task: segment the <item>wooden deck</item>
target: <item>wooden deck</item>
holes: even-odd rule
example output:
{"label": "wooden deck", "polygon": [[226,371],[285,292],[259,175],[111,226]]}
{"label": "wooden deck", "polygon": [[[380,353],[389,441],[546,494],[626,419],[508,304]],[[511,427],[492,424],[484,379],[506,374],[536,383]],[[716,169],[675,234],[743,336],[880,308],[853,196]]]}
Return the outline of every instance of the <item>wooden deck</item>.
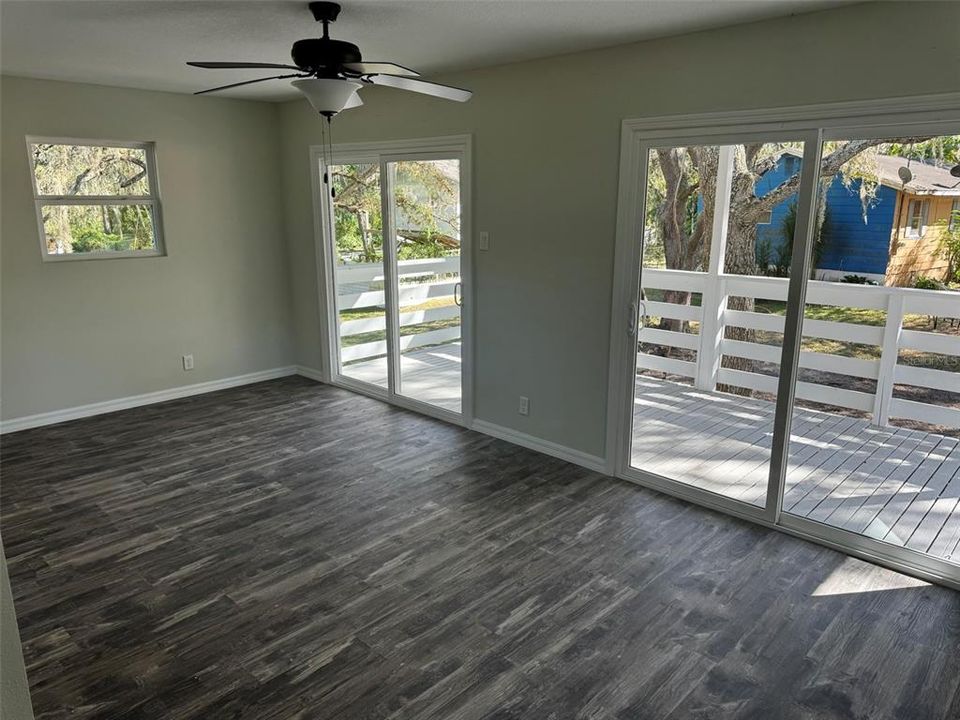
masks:
{"label": "wooden deck", "polygon": [[[786,512],[946,559],[960,561],[960,451],[957,439],[910,429],[872,426],[867,420],[800,408],[795,411],[784,506]],[[774,411],[774,403],[716,392],[700,391],[688,385],[638,376],[635,401],[632,458],[633,467],[762,507],[765,501]]]}
{"label": "wooden deck", "polygon": [[[461,412],[461,372],[460,341],[406,351],[401,356],[401,367],[400,394],[455,412]],[[387,388],[387,361],[386,356],[344,365],[343,374],[348,377]]]}

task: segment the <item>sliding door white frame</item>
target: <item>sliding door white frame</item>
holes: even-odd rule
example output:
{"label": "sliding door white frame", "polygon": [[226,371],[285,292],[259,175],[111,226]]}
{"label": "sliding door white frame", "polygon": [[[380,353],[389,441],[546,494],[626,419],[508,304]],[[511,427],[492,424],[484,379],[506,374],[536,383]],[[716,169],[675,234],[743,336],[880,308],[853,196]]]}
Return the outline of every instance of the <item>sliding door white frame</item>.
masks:
{"label": "sliding door white frame", "polygon": [[[387,172],[388,163],[405,160],[459,159],[461,208],[460,231],[460,274],[462,286],[461,329],[461,412],[457,413],[395,392],[397,387],[399,355],[395,351],[398,333],[396,311],[387,317],[388,388],[382,388],[349,378],[341,373],[337,297],[335,276],[336,262],[331,201],[323,181],[325,170],[322,146],[311,146],[310,155],[315,234],[315,250],[322,351],[322,378],[326,382],[390,402],[402,407],[470,428],[474,418],[473,389],[474,325],[475,285],[473,280],[472,209],[472,138],[468,135],[363,143],[344,143],[333,147],[333,163],[379,164],[384,238],[390,237],[389,205],[392,188]],[[396,261],[394,244],[384,241],[385,292],[391,299],[390,306],[396,307],[397,291],[394,280]]]}
{"label": "sliding door white frame", "polygon": [[806,286],[806,273],[793,273],[789,287],[766,507],[762,509],[632,467],[630,461],[635,372],[637,303],[639,297],[648,150],[652,147],[685,144],[725,145],[770,138],[804,140],[804,159],[793,267],[807,268],[812,253],[814,196],[822,140],[868,136],[880,137],[903,133],[907,127],[913,132],[955,132],[960,125],[960,93],[946,95],[765,110],[665,117],[656,119],[624,121],[622,127],[614,288],[612,300],[607,429],[607,468],[611,474],[726,513],[784,531],[905,572],[960,589],[960,571],[955,564],[782,512],[782,501],[801,336],[800,329]]}

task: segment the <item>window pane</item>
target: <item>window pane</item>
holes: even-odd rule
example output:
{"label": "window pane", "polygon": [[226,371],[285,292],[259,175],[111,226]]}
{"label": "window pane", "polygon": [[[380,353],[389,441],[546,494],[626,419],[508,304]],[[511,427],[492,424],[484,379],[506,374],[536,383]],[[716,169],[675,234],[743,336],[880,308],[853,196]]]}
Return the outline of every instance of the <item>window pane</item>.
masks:
{"label": "window pane", "polygon": [[150,195],[150,190],[147,169],[147,159],[145,149],[136,148],[37,143],[31,145],[36,177],[37,190],[40,195]]}
{"label": "window pane", "polygon": [[[785,308],[793,238],[796,197],[803,146],[801,142],[658,148],[650,153],[647,176],[643,266],[641,271],[631,461],[634,468],[755,506],[765,507]],[[727,228],[714,227],[716,209],[730,206]],[[733,177],[729,187],[719,182],[721,163],[728,163]]]}
{"label": "window pane", "polygon": [[381,215],[380,167],[378,163],[334,165],[329,169],[335,192],[332,203],[334,214],[334,238],[336,254],[336,285],[340,347],[341,374],[345,377],[388,388],[388,368],[386,334],[386,294]]}
{"label": "window pane", "polygon": [[456,412],[461,411],[460,225],[461,218],[460,167],[457,159],[392,162],[388,165],[392,189],[389,208],[396,242],[400,365],[396,393]]}
{"label": "window pane", "polygon": [[824,146],[812,276],[807,281],[802,343],[783,506],[785,513],[955,563],[960,563],[960,291],[960,237],[948,228],[955,181],[951,173],[960,136],[918,137],[907,143],[901,138],[828,142]]}
{"label": "window pane", "polygon": [[150,205],[44,205],[41,209],[48,255],[58,255],[103,252],[122,252],[152,250],[156,249],[155,232]]}

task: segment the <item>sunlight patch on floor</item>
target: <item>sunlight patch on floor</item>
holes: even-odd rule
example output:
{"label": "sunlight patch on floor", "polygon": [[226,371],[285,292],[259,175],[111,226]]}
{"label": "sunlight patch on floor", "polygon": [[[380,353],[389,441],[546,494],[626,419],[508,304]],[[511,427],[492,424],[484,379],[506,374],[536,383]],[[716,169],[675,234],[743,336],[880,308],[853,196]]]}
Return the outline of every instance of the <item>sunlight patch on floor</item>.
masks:
{"label": "sunlight patch on floor", "polygon": [[[852,558],[848,558],[823,581],[810,596],[815,597],[844,595],[922,587],[929,584],[921,580],[892,571],[876,573],[874,568],[859,560]],[[873,570],[871,581],[868,587],[864,587],[865,565]]]}

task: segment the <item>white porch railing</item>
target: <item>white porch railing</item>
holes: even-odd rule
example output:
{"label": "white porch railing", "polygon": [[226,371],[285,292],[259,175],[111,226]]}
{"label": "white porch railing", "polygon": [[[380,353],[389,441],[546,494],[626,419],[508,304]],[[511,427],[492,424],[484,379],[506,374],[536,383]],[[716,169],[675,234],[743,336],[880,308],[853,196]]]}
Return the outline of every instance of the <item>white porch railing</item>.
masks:
{"label": "white porch railing", "polygon": [[[398,261],[399,286],[398,291],[400,313],[398,317],[400,328],[440,320],[459,318],[461,309],[453,302],[457,285],[460,281],[460,256]],[[384,279],[383,265],[379,263],[339,265],[336,269],[339,311],[368,308],[385,308],[386,299],[382,286]],[[460,324],[456,326],[406,335],[399,337],[400,350],[404,351],[418,347],[456,341],[460,338]],[[379,316],[341,322],[339,328],[340,339],[373,332],[386,332],[386,313]],[[341,360],[343,363],[386,355],[386,339],[341,347]],[[403,312],[403,309],[422,304],[427,300],[449,299],[449,305],[421,310]]]}
{"label": "white porch railing", "polygon": [[[880,347],[880,359],[853,358],[823,352],[801,351],[799,367],[877,381],[874,393],[811,382],[797,382],[797,398],[871,413],[874,424],[887,425],[890,418],[910,419],[949,427],[960,427],[960,408],[892,397],[895,383],[960,394],[960,372],[915,367],[898,362],[900,351],[906,349],[954,356],[960,368],[960,337],[936,332],[903,329],[904,315],[917,314],[960,319],[960,293],[809,281],[806,304],[885,311],[885,326],[809,319],[803,321],[803,336]],[[671,290],[702,294],[702,306],[647,300],[642,301],[639,314],[646,317],[662,317],[698,323],[699,333],[680,332],[642,326],[638,334],[639,342],[695,351],[695,361],[656,355],[640,351],[637,355],[637,367],[691,378],[699,389],[713,390],[720,383],[768,393],[777,393],[777,379],[771,375],[722,367],[722,357],[731,356],[778,365],[782,348],[766,344],[724,338],[726,326],[778,333],[784,332],[784,316],[727,309],[727,299],[732,296],[786,302],[788,279],[644,268],[641,280],[645,298],[649,290]]]}

